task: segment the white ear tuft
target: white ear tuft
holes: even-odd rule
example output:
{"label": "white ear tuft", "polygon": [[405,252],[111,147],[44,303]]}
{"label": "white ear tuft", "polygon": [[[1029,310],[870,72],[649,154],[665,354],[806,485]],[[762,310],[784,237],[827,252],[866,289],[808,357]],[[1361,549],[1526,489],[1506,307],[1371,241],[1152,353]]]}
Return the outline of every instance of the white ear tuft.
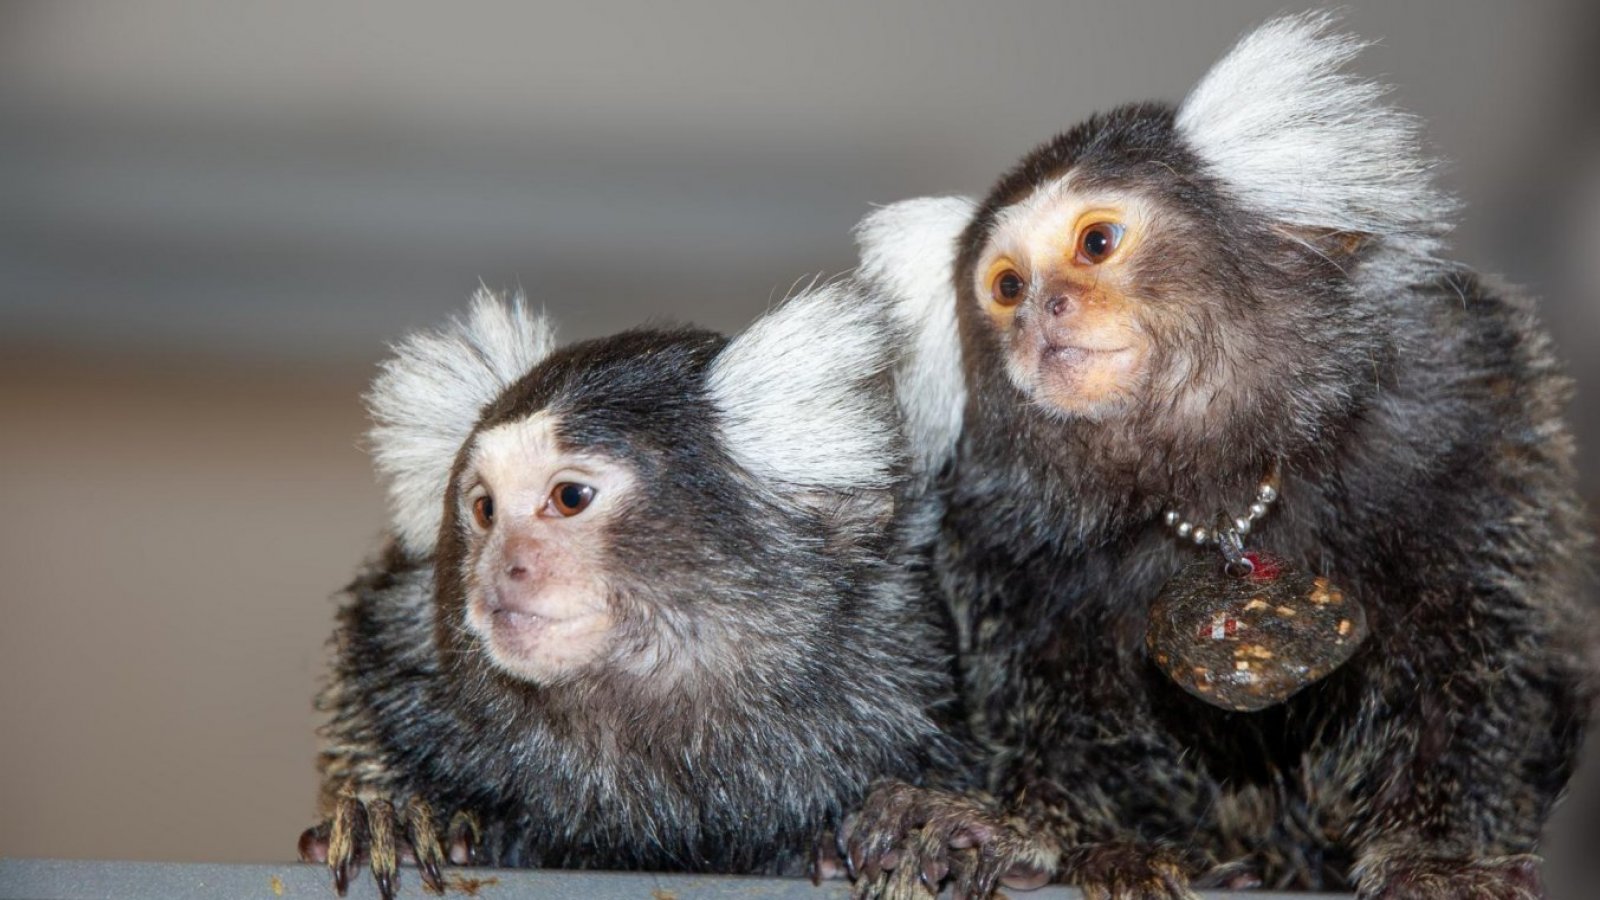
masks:
{"label": "white ear tuft", "polygon": [[861,258],[860,277],[887,294],[892,317],[905,349],[895,372],[896,393],[905,425],[914,473],[931,476],[953,452],[961,427],[966,393],[961,365],[954,276],[959,237],[976,212],[976,202],[961,196],[908,199],[870,213],[855,228]]}
{"label": "white ear tuft", "polygon": [[730,456],[748,472],[780,490],[848,491],[891,487],[897,477],[899,437],[885,374],[894,353],[893,333],[876,300],[850,279],[814,287],[766,314],[727,345],[713,362],[707,381],[711,399],[723,416],[723,439]]}
{"label": "white ear tuft", "polygon": [[543,316],[530,313],[520,293],[508,302],[485,287],[475,294],[466,317],[453,319],[443,330],[414,333],[397,344],[366,398],[374,425],[369,433],[374,461],[388,492],[394,531],[408,551],[425,555],[433,551],[443,516],[444,497],[454,459],[485,407],[550,353],[554,343],[553,333]]}
{"label": "white ear tuft", "polygon": [[1376,235],[1424,254],[1433,251],[1455,204],[1431,183],[1432,162],[1420,152],[1418,120],[1384,103],[1385,87],[1341,70],[1368,44],[1356,37],[1331,31],[1337,17],[1323,12],[1275,18],[1246,36],[1202,80],[1178,110],[1177,126],[1214,176],[1225,183],[1240,201],[1286,225]]}

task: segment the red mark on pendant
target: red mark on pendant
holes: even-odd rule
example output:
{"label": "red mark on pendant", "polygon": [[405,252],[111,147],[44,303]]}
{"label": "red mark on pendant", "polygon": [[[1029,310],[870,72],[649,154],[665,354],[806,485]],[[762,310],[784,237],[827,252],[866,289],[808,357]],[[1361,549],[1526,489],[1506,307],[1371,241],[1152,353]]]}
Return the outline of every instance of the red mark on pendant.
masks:
{"label": "red mark on pendant", "polygon": [[1251,551],[1244,554],[1245,559],[1249,561],[1253,568],[1249,577],[1256,580],[1264,580],[1269,581],[1277,579],[1281,573],[1281,567],[1277,561],[1271,557]]}

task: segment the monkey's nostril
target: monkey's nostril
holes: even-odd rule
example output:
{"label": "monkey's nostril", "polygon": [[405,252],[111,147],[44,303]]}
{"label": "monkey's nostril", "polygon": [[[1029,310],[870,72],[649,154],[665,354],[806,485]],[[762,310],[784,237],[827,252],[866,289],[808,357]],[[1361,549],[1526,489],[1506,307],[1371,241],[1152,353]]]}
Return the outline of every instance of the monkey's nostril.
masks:
{"label": "monkey's nostril", "polygon": [[508,534],[506,542],[498,554],[498,561],[500,565],[500,577],[510,582],[523,582],[531,580],[542,572],[541,557],[542,549],[537,541],[524,534]]}
{"label": "monkey's nostril", "polygon": [[1070,298],[1065,295],[1058,295],[1049,299],[1046,304],[1047,312],[1052,316],[1059,316],[1064,312],[1070,309],[1072,303]]}

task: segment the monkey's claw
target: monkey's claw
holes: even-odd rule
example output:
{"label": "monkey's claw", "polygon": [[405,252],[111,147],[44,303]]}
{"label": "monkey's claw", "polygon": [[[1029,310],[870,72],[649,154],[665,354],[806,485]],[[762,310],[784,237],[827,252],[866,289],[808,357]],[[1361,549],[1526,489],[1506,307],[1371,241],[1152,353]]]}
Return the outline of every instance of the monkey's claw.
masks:
{"label": "monkey's claw", "polygon": [[1477,859],[1429,857],[1391,858],[1365,865],[1357,887],[1359,900],[1542,900],[1545,896],[1539,857],[1529,854]]}
{"label": "monkey's claw", "polygon": [[879,786],[869,796],[860,814],[847,821],[839,833],[838,851],[855,883],[853,893],[858,900],[909,900],[914,897],[930,897],[948,882],[954,897],[982,900],[991,896],[1000,884],[1026,890],[1048,882],[1055,868],[1053,851],[1030,836],[1020,820],[1004,816],[980,797],[891,782]]}
{"label": "monkey's claw", "polygon": [[457,865],[475,865],[483,861],[480,857],[483,849],[482,828],[476,816],[467,811],[458,811],[452,817],[447,830],[447,839],[449,861]]}
{"label": "monkey's claw", "polygon": [[[299,842],[299,855],[304,862],[324,862],[331,872],[335,889],[341,897],[347,893],[352,871],[364,861],[369,862],[374,881],[383,900],[393,900],[399,887],[399,863],[416,862],[424,888],[433,893],[442,893],[445,887],[441,869],[447,860],[432,811],[426,801],[413,797],[400,804],[383,797],[363,799],[350,791],[339,792],[330,819],[303,832]],[[472,817],[458,813],[455,819],[473,823],[473,828],[462,827],[458,835],[454,819],[447,839],[454,855],[456,840],[463,842],[462,862],[471,862],[477,833]]]}

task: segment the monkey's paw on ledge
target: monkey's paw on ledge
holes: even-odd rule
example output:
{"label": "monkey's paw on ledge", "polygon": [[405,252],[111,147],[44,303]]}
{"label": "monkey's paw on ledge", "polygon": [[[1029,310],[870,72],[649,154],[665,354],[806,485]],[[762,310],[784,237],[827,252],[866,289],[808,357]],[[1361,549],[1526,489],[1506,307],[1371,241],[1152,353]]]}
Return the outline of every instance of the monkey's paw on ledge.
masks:
{"label": "monkey's paw on ledge", "polygon": [[349,790],[338,795],[331,818],[305,831],[299,839],[299,854],[302,862],[326,864],[332,873],[336,892],[346,896],[353,868],[369,860],[375,886],[383,898],[394,897],[398,886],[400,862],[418,866],[423,885],[430,893],[441,893],[447,888],[441,871],[447,860],[459,864],[473,863],[480,829],[474,816],[458,811],[442,829],[428,803],[415,797],[398,801],[380,798],[362,799]]}
{"label": "monkey's paw on ledge", "polygon": [[837,849],[847,872],[855,878],[854,897],[898,900],[929,895],[924,885],[948,885],[953,896],[989,897],[998,886],[1027,890],[1046,884],[1055,865],[1053,851],[1030,839],[1019,825],[977,797],[890,780],[874,788],[859,814],[847,821],[837,837]]}

